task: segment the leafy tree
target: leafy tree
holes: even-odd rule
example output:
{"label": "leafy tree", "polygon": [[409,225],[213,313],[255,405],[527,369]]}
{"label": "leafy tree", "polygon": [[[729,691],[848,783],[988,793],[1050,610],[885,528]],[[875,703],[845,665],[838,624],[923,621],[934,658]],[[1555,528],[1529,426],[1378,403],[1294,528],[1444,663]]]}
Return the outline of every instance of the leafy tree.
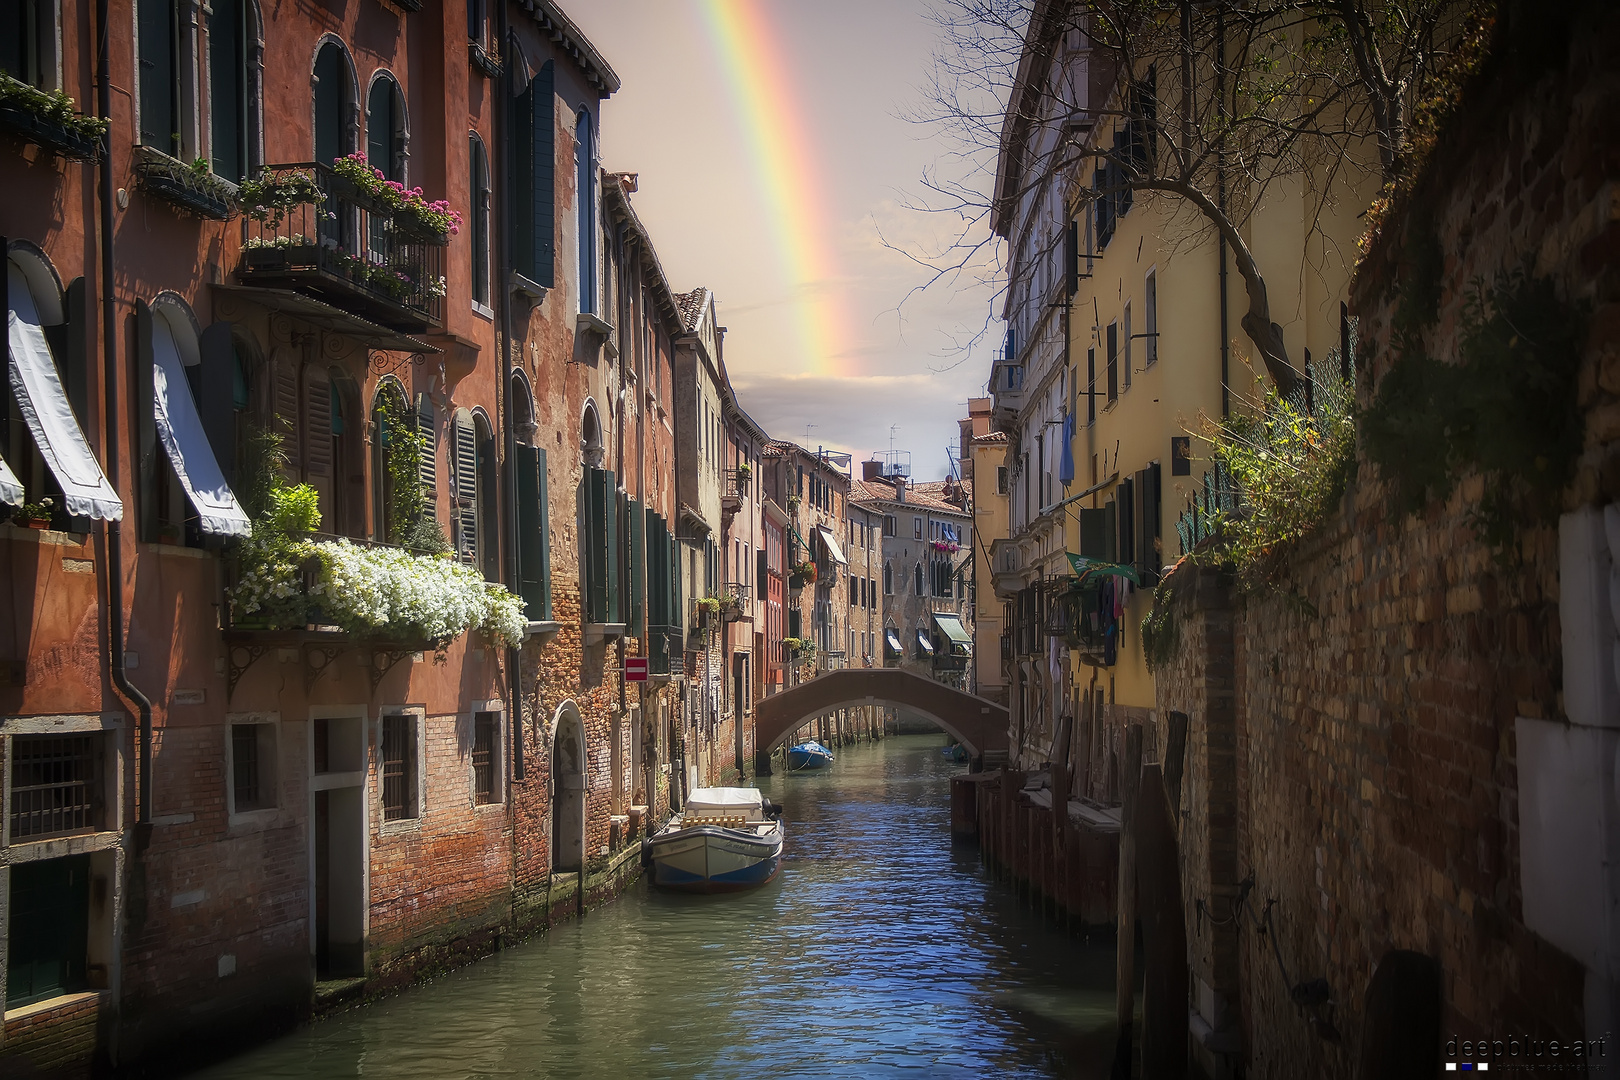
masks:
{"label": "leafy tree", "polygon": [[[1493,12],[1493,0],[1212,0],[942,0],[936,15],[943,41],[917,119],[943,130],[955,144],[954,157],[975,163],[952,180],[937,170],[925,174],[919,208],[957,216],[956,240],[941,251],[908,254],[932,268],[931,284],[983,264],[985,244],[1015,228],[1024,197],[1056,189],[1073,210],[1126,205],[1134,195],[1168,200],[1172,215],[1190,235],[1216,233],[1230,249],[1249,304],[1240,321],[1281,393],[1293,392],[1299,378],[1271,312],[1265,279],[1243,232],[1271,187],[1283,178],[1306,178],[1313,232],[1338,194],[1394,184],[1406,173],[1413,151],[1411,118],[1453,71],[1453,60]],[[1082,185],[1093,165],[1102,179]]]}

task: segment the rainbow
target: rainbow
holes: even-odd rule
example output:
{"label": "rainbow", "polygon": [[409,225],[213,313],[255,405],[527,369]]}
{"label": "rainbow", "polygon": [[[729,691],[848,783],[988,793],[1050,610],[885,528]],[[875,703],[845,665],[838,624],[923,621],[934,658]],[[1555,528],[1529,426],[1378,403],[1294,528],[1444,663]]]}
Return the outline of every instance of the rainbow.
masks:
{"label": "rainbow", "polygon": [[806,374],[852,375],[835,357],[842,321],[835,293],[840,275],[826,241],[832,235],[817,181],[826,154],[818,153],[788,75],[791,66],[781,41],[765,17],[765,6],[755,0],[702,0],[701,8],[753,160],[757,181],[764,195],[785,282],[795,292],[793,301]]}

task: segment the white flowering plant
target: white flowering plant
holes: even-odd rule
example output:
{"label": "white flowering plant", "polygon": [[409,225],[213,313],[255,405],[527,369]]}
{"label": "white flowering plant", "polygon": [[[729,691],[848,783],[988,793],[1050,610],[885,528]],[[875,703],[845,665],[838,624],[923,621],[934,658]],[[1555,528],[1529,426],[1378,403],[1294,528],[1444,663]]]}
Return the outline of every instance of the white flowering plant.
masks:
{"label": "white flowering plant", "polygon": [[522,643],[526,626],[523,601],[500,584],[486,582],[477,571],[444,555],[417,554],[398,548],[355,545],[346,539],[321,541],[310,538],[319,521],[314,489],[302,485],[273,491],[270,508],[254,522],[254,532],[239,548],[241,572],[230,596],[236,622],[262,620],[270,629],[301,629],[312,622],[335,626],[358,637],[431,643],[440,655],[452,640],[470,630],[479,630],[498,642],[512,647]]}

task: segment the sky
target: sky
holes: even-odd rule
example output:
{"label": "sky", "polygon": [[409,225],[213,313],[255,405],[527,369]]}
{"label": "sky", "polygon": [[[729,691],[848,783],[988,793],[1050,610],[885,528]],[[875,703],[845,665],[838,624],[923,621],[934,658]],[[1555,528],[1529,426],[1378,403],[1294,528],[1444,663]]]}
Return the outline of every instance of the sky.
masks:
{"label": "sky", "polygon": [[634,203],[676,292],[707,285],[716,295],[728,372],[742,407],[774,437],[849,452],[859,461],[891,448],[911,452],[916,480],[943,479],[968,397],[982,395],[998,333],[982,336],[994,294],[976,277],[913,291],[932,275],[905,255],[931,252],[961,231],[956,219],[907,208],[925,195],[920,179],[927,168],[953,169],[952,146],[932,128],[916,123],[938,36],[924,0],[564,0],[566,10],[619,75],[623,86],[602,107],[601,156],[605,169],[639,173]]}

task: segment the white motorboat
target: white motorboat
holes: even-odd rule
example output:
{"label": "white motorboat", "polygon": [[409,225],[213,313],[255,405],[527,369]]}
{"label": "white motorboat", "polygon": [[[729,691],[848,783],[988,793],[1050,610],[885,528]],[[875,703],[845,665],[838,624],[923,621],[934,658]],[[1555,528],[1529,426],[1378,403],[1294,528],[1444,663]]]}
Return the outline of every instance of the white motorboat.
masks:
{"label": "white motorboat", "polygon": [[671,889],[699,892],[733,891],[762,885],[773,879],[779,870],[784,837],[781,808],[765,801],[758,789],[721,787],[693,789],[682,811],[649,839],[648,844],[654,884]]}

